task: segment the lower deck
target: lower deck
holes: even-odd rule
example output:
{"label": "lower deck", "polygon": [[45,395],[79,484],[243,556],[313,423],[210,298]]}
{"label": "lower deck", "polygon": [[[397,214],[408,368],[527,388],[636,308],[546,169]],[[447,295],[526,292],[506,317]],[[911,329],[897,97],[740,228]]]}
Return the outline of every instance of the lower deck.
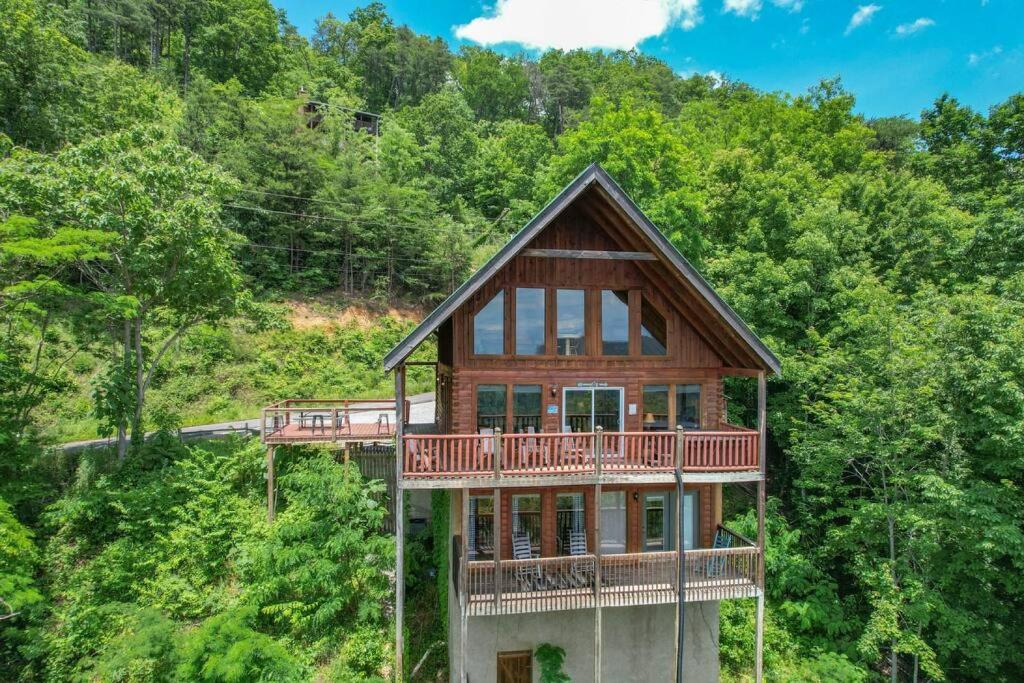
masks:
{"label": "lower deck", "polygon": [[[588,555],[493,562],[469,562],[467,566],[467,615],[472,616],[507,615],[582,609],[670,604],[679,602],[679,554],[673,551],[666,552],[617,554],[600,556]],[[684,551],[685,578],[682,598],[684,602],[701,602],[756,597],[760,595],[759,578],[760,554],[755,546]]]}

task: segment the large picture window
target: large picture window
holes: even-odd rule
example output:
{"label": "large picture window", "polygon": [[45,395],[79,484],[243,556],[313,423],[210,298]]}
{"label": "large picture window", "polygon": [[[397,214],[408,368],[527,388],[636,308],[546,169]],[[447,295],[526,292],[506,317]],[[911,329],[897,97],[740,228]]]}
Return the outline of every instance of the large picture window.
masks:
{"label": "large picture window", "polygon": [[513,432],[520,433],[541,432],[542,390],[541,385],[513,385]]}
{"label": "large picture window", "polygon": [[469,560],[492,560],[494,556],[494,502],[492,496],[471,496],[469,500],[469,527],[467,535],[468,544],[467,551]]}
{"label": "large picture window", "polygon": [[561,355],[574,356],[583,354],[585,349],[585,290],[565,289],[558,289],[556,295],[557,329],[557,353]]}
{"label": "large picture window", "polygon": [[516,288],[515,303],[515,354],[520,355],[541,355],[545,353],[545,290],[541,288]]}
{"label": "large picture window", "polygon": [[681,384],[676,386],[676,421],[686,429],[701,429],[700,406],[700,384]]}
{"label": "large picture window", "polygon": [[588,552],[586,537],[586,531],[584,505],[584,495],[580,493],[556,494],[556,539],[558,555],[584,554]]}
{"label": "large picture window", "polygon": [[473,318],[473,350],[476,355],[499,355],[504,353],[504,320],[505,316],[504,291],[499,291]]}
{"label": "large picture window", "polygon": [[[541,507],[539,494],[512,495],[512,522],[513,548],[515,548],[517,537],[527,539],[533,556],[539,556],[540,552],[541,532]],[[514,557],[514,559],[529,559],[525,558]]]}
{"label": "large picture window", "polygon": [[641,326],[640,330],[641,340],[641,355],[667,355],[667,327],[665,317],[643,297],[641,308]]}
{"label": "large picture window", "polygon": [[642,526],[642,552],[670,551],[675,549],[675,493],[670,491],[651,492],[643,495],[643,507],[641,520]]}
{"label": "large picture window", "polygon": [[601,517],[600,530],[601,536],[600,540],[602,553],[613,554],[626,552],[626,535],[627,531],[626,516],[626,491],[603,491],[600,497],[600,513]]}
{"label": "large picture window", "polygon": [[507,389],[506,385],[494,385],[482,384],[477,386],[477,430],[492,430],[499,428],[505,431],[506,425]]}
{"label": "large picture window", "polygon": [[629,351],[629,316],[628,291],[602,290],[601,295],[601,327],[602,355],[627,355]]}
{"label": "large picture window", "polygon": [[669,385],[643,385],[643,431],[666,431],[670,429],[669,420]]}

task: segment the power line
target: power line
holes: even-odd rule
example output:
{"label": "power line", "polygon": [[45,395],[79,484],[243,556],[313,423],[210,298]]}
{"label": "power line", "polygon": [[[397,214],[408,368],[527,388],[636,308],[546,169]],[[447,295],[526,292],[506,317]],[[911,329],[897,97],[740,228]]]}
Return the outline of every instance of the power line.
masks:
{"label": "power line", "polygon": [[[271,197],[286,198],[321,204],[336,206],[360,208],[369,208],[365,205],[354,202],[348,202],[336,200],[328,200],[306,197],[295,195],[257,190],[245,189],[241,189],[238,191],[254,194],[262,195]],[[402,210],[379,206],[372,209],[376,210],[380,210],[397,213]],[[422,218],[431,218],[437,216],[423,213],[416,214],[410,212],[410,215],[414,215]]]}
{"label": "power line", "polygon": [[[281,198],[285,198],[329,205],[353,207],[358,208],[369,208],[365,205],[354,202],[339,200],[328,200],[276,192],[239,188],[239,191],[249,193]],[[493,219],[487,216],[480,216],[485,220],[492,223],[497,223],[501,221],[510,210],[506,207]],[[432,218],[448,215],[446,214],[415,213],[410,212],[410,215],[415,215],[422,218]],[[389,207],[379,207],[373,207],[373,209],[398,213],[401,209],[393,209]]]}
{"label": "power line", "polygon": [[307,249],[303,248],[245,242],[238,245],[252,248],[295,252],[310,253],[322,255],[333,255],[345,258],[358,259],[367,259],[390,260],[394,262],[402,262],[419,263],[429,265],[436,265],[440,260],[445,260],[444,255],[435,260],[418,258],[396,257],[389,255],[357,254],[359,253],[347,254],[344,252],[333,250]]}
{"label": "power line", "polygon": [[[285,211],[256,206],[251,206],[229,203],[224,203],[223,206],[262,213],[292,216],[305,219],[318,220],[331,222],[388,228],[400,228],[417,231],[431,231],[451,237],[457,230],[457,226],[453,225],[450,229],[443,229],[427,225],[416,226],[412,225],[395,223],[384,223],[355,218],[352,219]],[[486,236],[487,233],[463,228],[462,233],[468,236]]]}

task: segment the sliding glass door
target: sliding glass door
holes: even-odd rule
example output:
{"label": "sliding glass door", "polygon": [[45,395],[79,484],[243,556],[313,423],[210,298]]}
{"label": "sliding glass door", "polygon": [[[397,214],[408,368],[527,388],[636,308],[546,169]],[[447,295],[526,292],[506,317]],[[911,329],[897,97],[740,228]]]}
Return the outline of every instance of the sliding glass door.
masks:
{"label": "sliding glass door", "polygon": [[563,406],[563,430],[569,432],[593,432],[598,425],[606,432],[622,432],[623,392],[622,387],[599,388],[593,387],[568,387],[564,389]]}

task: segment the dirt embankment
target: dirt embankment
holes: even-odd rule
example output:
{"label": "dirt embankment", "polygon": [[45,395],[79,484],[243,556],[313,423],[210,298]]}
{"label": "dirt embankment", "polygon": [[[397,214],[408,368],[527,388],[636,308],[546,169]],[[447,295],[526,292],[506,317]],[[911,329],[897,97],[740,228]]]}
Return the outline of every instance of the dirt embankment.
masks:
{"label": "dirt embankment", "polygon": [[288,308],[288,317],[295,329],[309,329],[337,325],[344,326],[355,325],[362,328],[371,328],[380,317],[388,316],[405,321],[419,322],[426,315],[424,310],[410,306],[382,306],[350,301],[346,302],[326,298],[315,300],[303,300],[291,299],[283,302]]}

